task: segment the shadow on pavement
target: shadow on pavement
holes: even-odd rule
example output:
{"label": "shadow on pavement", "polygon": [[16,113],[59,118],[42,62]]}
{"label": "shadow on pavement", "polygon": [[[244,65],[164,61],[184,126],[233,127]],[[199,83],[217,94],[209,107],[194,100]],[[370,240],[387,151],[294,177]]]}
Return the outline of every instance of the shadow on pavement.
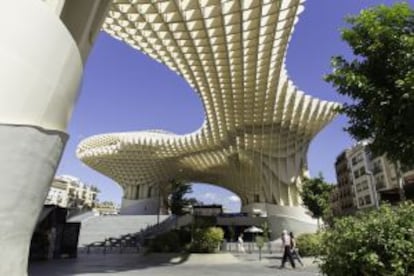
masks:
{"label": "shadow on pavement", "polygon": [[189,254],[181,253],[171,253],[169,254],[150,254],[146,255],[130,254],[119,254],[97,255],[79,255],[77,259],[65,259],[40,262],[33,262],[29,264],[29,276],[61,276],[82,274],[95,273],[113,273],[134,270],[142,270],[153,267],[169,266],[173,266],[185,263],[188,260]]}

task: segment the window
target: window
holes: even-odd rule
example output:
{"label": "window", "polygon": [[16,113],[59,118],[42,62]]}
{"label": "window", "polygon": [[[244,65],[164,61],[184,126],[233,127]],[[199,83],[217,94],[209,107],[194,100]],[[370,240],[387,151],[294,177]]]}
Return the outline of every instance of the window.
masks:
{"label": "window", "polygon": [[361,168],[354,171],[354,178],[357,179],[362,176],[365,175],[366,172],[365,167],[361,167]]}
{"label": "window", "polygon": [[367,181],[365,180],[363,181],[359,184],[360,186],[360,190],[358,191],[364,191],[369,189],[369,186]]}
{"label": "window", "polygon": [[379,160],[373,163],[373,168],[372,170],[374,174],[377,174],[382,172],[381,161],[382,160]]}
{"label": "window", "polygon": [[381,175],[380,175],[376,177],[375,176],[375,180],[376,188],[378,189],[383,188],[385,187],[384,176],[382,173]]}
{"label": "window", "polygon": [[357,163],[358,162],[356,157],[353,157],[352,160],[352,165],[356,165]]}
{"label": "window", "polygon": [[367,205],[372,203],[371,198],[371,196],[370,195],[366,195],[365,198],[365,204],[367,204]]}
{"label": "window", "polygon": [[362,154],[360,153],[358,154],[354,157],[352,159],[352,165],[355,165],[359,163],[364,159]]}

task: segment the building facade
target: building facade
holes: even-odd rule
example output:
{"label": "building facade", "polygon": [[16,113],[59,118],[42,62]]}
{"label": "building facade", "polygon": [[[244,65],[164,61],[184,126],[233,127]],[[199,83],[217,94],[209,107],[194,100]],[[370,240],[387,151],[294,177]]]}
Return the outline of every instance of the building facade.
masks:
{"label": "building facade", "polygon": [[52,183],[45,201],[45,204],[57,205],[58,206],[65,208],[68,206],[68,198],[67,183],[66,181],[62,181],[59,179],[55,178]]}
{"label": "building facade", "polygon": [[388,160],[386,155],[377,156],[372,153],[369,148],[369,142],[364,141],[358,143],[349,149],[344,150],[337,158],[335,165],[336,175],[338,184],[335,187],[331,195],[331,206],[335,215],[343,215],[350,214],[359,209],[371,208],[375,207],[381,202],[386,202],[395,203],[400,201],[402,195],[401,188],[405,191],[409,192],[412,186],[410,180],[413,179],[414,171],[409,168],[401,168],[401,178],[398,177],[397,165]]}
{"label": "building facade", "polygon": [[192,206],[192,214],[195,216],[218,216],[223,214],[223,209],[222,205],[219,205],[214,204],[210,205],[199,205]]}
{"label": "building facade", "polygon": [[353,187],[352,175],[350,165],[348,161],[350,152],[348,150],[344,150],[337,158],[335,164],[335,168],[337,180],[337,185],[335,185],[331,195],[331,205],[333,213],[336,216],[345,215],[353,213],[356,209],[355,194]]}
{"label": "building facade", "polygon": [[378,196],[374,188],[375,183],[372,175],[367,172],[371,172],[372,160],[371,161],[372,155],[367,146],[368,144],[367,142],[363,142],[357,144],[349,150],[349,159],[348,159],[354,191],[356,206],[359,209],[374,207],[376,203],[376,199]]}
{"label": "building facade", "polygon": [[105,201],[97,203],[93,210],[96,214],[101,215],[115,215],[119,214],[119,206],[113,202],[111,201]]}
{"label": "building facade", "polygon": [[84,183],[76,177],[65,175],[55,177],[50,188],[46,199],[45,204],[52,204],[57,205],[61,207],[68,208],[94,208],[97,202],[97,196],[99,191],[96,187],[92,185],[88,185]]}

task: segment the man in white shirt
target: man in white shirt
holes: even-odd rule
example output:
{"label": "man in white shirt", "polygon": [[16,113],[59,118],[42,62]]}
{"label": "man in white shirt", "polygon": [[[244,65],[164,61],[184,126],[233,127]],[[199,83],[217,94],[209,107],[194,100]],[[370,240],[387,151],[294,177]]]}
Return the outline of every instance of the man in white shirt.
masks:
{"label": "man in white shirt", "polygon": [[295,264],[291,253],[292,245],[292,241],[290,236],[287,230],[283,230],[282,233],[282,246],[284,251],[280,268],[284,268],[284,266],[288,259],[291,264],[292,268],[295,268]]}

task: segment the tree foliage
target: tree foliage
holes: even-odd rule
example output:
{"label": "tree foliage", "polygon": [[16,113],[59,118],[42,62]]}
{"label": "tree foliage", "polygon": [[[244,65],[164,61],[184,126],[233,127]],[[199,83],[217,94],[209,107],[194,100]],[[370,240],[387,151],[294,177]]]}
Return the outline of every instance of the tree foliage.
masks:
{"label": "tree foliage", "polygon": [[414,24],[414,12],[407,3],[397,3],[390,7],[381,5],[373,8],[361,11],[359,15],[347,17],[346,21],[351,27],[342,30],[342,38],[352,48],[354,56],[352,60],[347,60],[342,56],[332,57],[333,72],[326,76],[326,80],[334,86],[340,94],[350,97],[352,101],[343,105],[339,111],[349,116],[349,125],[346,129],[356,140],[372,139],[372,150],[379,155],[386,153],[393,162],[398,160],[406,164],[414,164]]}
{"label": "tree foliage", "polygon": [[326,231],[322,238],[320,264],[321,271],[327,275],[344,276],[374,275],[383,276],[395,276],[414,275],[414,203],[405,202],[400,207],[392,207],[388,205],[384,205],[378,210],[360,213],[355,216],[345,217],[336,221],[334,226]]}
{"label": "tree foliage", "polygon": [[209,227],[207,228],[199,228],[195,230],[191,248],[191,252],[200,253],[213,253],[217,251],[221,242],[223,241],[224,237],[224,231],[219,227]]}
{"label": "tree foliage", "polygon": [[318,177],[310,179],[305,179],[302,186],[302,190],[301,194],[304,205],[313,213],[313,217],[319,220],[326,212],[329,208],[329,201],[330,193],[332,189],[332,185],[326,183],[322,174],[320,173]]}
{"label": "tree foliage", "polygon": [[270,234],[271,230],[269,226],[269,223],[266,221],[262,223],[261,228],[262,228],[264,241],[267,242],[270,240]]}
{"label": "tree foliage", "polygon": [[300,255],[303,256],[318,256],[320,253],[321,242],[322,236],[322,232],[318,232],[316,233],[307,233],[299,235],[296,239],[296,243],[299,250]]}
{"label": "tree foliage", "polygon": [[197,203],[197,200],[193,198],[185,198],[185,195],[191,193],[192,191],[191,184],[180,180],[179,180],[174,179],[170,181],[171,183],[171,191],[172,191],[169,202],[169,206],[172,214],[179,215],[183,215],[187,213],[186,209],[189,205],[193,205]]}

